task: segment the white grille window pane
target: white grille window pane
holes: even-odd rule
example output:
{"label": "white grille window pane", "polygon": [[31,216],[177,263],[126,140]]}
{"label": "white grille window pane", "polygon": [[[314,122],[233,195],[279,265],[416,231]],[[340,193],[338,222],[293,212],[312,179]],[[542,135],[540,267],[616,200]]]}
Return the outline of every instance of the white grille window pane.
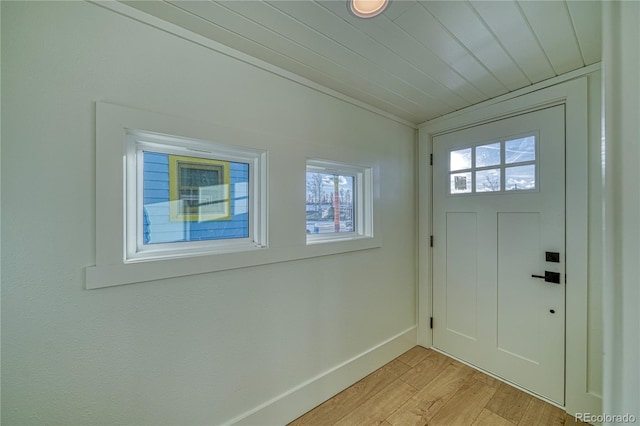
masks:
{"label": "white grille window pane", "polygon": [[451,194],[472,193],[472,172],[467,172],[465,173],[457,173],[451,174],[450,191]]}
{"label": "white grille window pane", "polygon": [[531,161],[535,161],[535,145],[536,143],[535,136],[527,136],[529,137],[506,141],[505,144],[505,163],[510,164]]}
{"label": "white grille window pane", "polygon": [[450,152],[450,171],[454,171],[468,169],[472,168],[471,161],[471,147],[466,149],[458,150]]}
{"label": "white grille window pane", "polygon": [[476,192],[495,192],[501,190],[500,169],[492,169],[488,170],[482,170],[476,172],[475,189]]}
{"label": "white grille window pane", "polygon": [[493,144],[483,145],[475,148],[476,163],[475,166],[480,167],[495,166],[501,163],[501,143],[495,143]]}
{"label": "white grille window pane", "polygon": [[531,190],[536,188],[536,166],[532,164],[523,166],[509,167],[505,168],[505,190],[509,191],[520,190]]}

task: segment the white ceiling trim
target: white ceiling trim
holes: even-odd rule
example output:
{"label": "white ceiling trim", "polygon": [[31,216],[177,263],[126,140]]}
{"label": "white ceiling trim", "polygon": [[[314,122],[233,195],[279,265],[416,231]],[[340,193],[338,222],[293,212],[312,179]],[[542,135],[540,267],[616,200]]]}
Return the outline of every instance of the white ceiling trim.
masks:
{"label": "white ceiling trim", "polygon": [[117,1],[109,0],[88,0],[88,2],[121,15],[194,43],[211,50],[225,55],[296,83],[381,116],[414,129],[418,128],[417,124],[380,109],[331,89],[264,61],[217,42],[194,32],[173,24]]}
{"label": "white ceiling trim", "polygon": [[521,89],[488,100],[448,114],[429,120],[418,125],[418,129],[430,126],[436,126],[433,128],[440,128],[445,123],[453,119],[458,116],[502,102],[550,87],[554,86],[567,81],[573,80],[600,70],[602,63],[598,62],[558,76],[549,79]]}

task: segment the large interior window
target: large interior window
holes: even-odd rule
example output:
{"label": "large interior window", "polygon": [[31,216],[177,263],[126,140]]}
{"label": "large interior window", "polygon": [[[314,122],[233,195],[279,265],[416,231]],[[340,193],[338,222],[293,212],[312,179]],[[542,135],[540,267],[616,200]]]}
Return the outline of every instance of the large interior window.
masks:
{"label": "large interior window", "polygon": [[139,260],[181,256],[193,254],[238,251],[263,244],[258,217],[265,211],[258,198],[253,196],[253,189],[259,186],[257,169],[261,167],[261,152],[235,147],[231,148],[210,142],[190,140],[173,136],[160,135],[139,131],[129,131],[128,137],[130,147],[127,162],[130,173],[127,174],[127,260]]}

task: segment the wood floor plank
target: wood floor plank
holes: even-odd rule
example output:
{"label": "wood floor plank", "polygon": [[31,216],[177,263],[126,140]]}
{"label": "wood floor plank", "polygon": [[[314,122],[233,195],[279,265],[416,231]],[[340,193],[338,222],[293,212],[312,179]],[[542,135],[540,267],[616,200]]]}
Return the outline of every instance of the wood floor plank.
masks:
{"label": "wood floor plank", "polygon": [[521,420],[525,410],[530,402],[534,397],[502,382],[501,383],[493,397],[489,402],[486,407],[490,411],[516,424]]}
{"label": "wood floor plank", "polygon": [[369,425],[379,425],[385,422],[388,417],[400,406],[417,392],[417,389],[398,379],[379,392],[339,421],[334,424],[338,426]]}
{"label": "wood floor plank", "polygon": [[528,426],[532,426],[543,425],[547,426],[564,425],[565,421],[565,412],[562,410],[550,404],[536,398],[532,398],[525,411],[522,418],[517,425]]}
{"label": "wood floor plank", "polygon": [[459,363],[455,364],[451,363],[444,368],[433,380],[420,390],[386,420],[394,426],[422,426],[427,425],[429,421],[436,413],[471,377],[475,371],[469,367]]}
{"label": "wood floor plank", "polygon": [[516,424],[502,417],[487,409],[483,409],[478,417],[472,424],[472,426],[515,426]]}
{"label": "wood floor plank", "polygon": [[361,380],[297,419],[290,423],[291,426],[314,425],[332,425],[364,403],[368,399],[382,390],[397,379],[400,375],[405,373],[411,367],[395,359]]}
{"label": "wood floor plank", "polygon": [[484,383],[489,386],[493,387],[498,388],[504,383],[499,380],[494,378],[480,371],[476,371],[474,375],[474,378]]}
{"label": "wood floor plank", "polygon": [[340,425],[344,426],[361,425],[405,426],[446,425],[465,426],[469,425],[510,426],[518,425],[529,426],[582,425],[562,410],[438,352],[420,347],[415,347],[368,376],[294,421],[289,425]]}
{"label": "wood floor plank", "polygon": [[412,368],[405,363],[401,362],[396,358],[381,368],[385,368],[389,373],[395,377],[400,377]]}
{"label": "wood floor plank", "polygon": [[401,376],[401,380],[419,389],[423,388],[425,386],[441,373],[446,366],[451,363],[451,359],[444,355],[434,351],[428,350],[424,359]]}
{"label": "wood floor plank", "polygon": [[565,413],[565,417],[564,424],[566,426],[572,426],[587,425],[588,423],[580,421],[575,419],[575,417],[567,413]]}
{"label": "wood floor plank", "polygon": [[498,388],[491,386],[476,378],[475,375],[465,383],[445,404],[430,421],[428,425],[469,425],[473,423],[493,396]]}
{"label": "wood floor plank", "polygon": [[404,353],[397,358],[399,361],[403,362],[411,367],[413,367],[425,359],[432,350],[427,349],[420,346],[416,346]]}

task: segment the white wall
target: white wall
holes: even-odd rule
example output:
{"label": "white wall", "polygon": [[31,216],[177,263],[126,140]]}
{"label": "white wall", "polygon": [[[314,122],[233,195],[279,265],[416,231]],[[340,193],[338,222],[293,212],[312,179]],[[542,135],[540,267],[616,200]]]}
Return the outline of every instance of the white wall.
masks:
{"label": "white wall", "polygon": [[[373,348],[415,325],[415,233],[414,130],[408,127],[86,2],[2,2],[2,349],[2,424],[7,425],[42,424],[213,424],[228,421]],[[284,173],[307,156],[330,158],[340,152],[365,163],[380,163],[383,248],[318,258],[88,291],[84,289],[84,268],[95,263],[95,104],[97,100],[280,136],[282,141],[269,147],[272,173]],[[373,361],[378,364],[394,355],[391,351]],[[270,229],[272,233],[291,232],[286,229]],[[335,392],[335,381],[324,392]]]}
{"label": "white wall", "polygon": [[640,294],[639,278],[640,274],[640,192],[638,184],[640,180],[640,125],[638,113],[640,109],[640,43],[640,4],[636,2],[616,2],[604,2],[603,9],[603,40],[605,115],[605,167],[606,171],[605,180],[606,199],[605,212],[604,322],[605,326],[604,388],[603,403],[604,413],[612,415],[630,414],[640,419]]}
{"label": "white wall", "polygon": [[[2,311],[1,307],[2,303],[2,267],[0,262],[0,337],[1,337]],[[2,227],[1,222],[2,224],[1,215],[2,210],[1,206],[2,204],[1,189],[2,186],[1,181],[1,172],[0,174],[0,243],[2,240],[2,230],[1,232]],[[1,29],[2,16],[1,12],[2,8],[0,6],[0,47],[2,44]],[[2,417],[2,406],[1,401],[2,397],[1,392],[1,382],[0,385],[0,421]],[[2,65],[1,54],[0,57],[0,82],[2,79]],[[0,130],[2,128],[2,124],[1,103],[3,102],[0,101]],[[1,163],[1,153],[2,139],[1,130],[0,131],[0,165]],[[2,358],[1,354],[2,352],[2,348],[1,339],[0,340],[0,367]],[[1,92],[2,92],[0,83],[0,99],[2,99]],[[1,248],[2,244],[0,244],[0,260],[1,258]],[[1,371],[0,376],[1,378]]]}

